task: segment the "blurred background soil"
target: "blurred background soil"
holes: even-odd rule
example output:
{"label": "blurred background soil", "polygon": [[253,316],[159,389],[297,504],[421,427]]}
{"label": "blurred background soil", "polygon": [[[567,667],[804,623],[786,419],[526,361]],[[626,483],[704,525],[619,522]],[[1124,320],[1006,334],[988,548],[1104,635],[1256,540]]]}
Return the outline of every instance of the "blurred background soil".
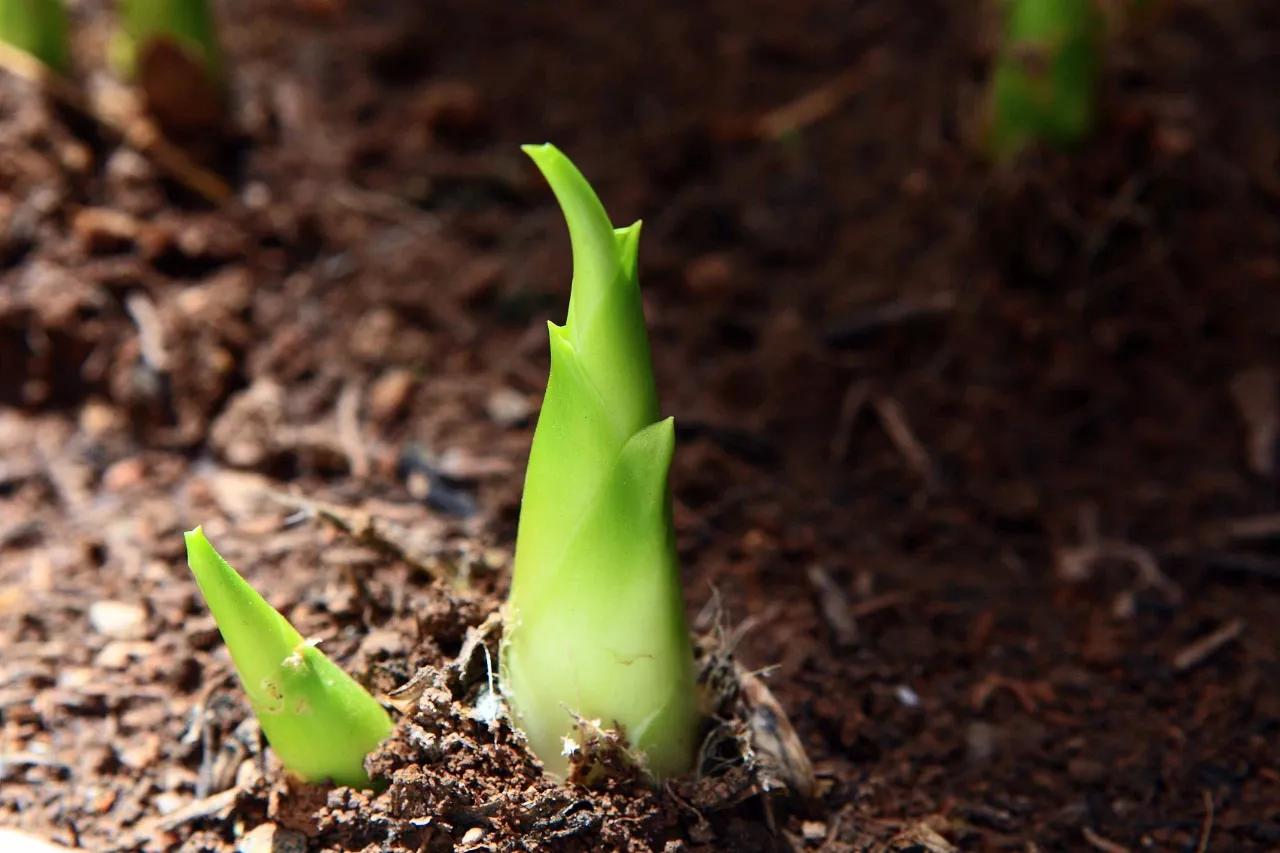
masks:
{"label": "blurred background soil", "polygon": [[[664,410],[677,418],[676,519],[693,624],[706,630],[718,599],[747,667],[762,668],[817,768],[819,801],[774,815],[755,797],[709,827],[657,794],[634,849],[868,849],[924,824],[963,850],[1267,850],[1280,846],[1280,504],[1277,500],[1280,343],[1280,6],[1171,0],[1121,29],[1107,46],[1102,126],[1083,148],[994,169],[975,154],[992,11],[977,2],[498,3],[229,0],[217,7],[234,76],[234,134],[211,153],[235,198],[213,206],[149,157],[8,73],[0,84],[0,822],[70,845],[227,850],[264,815],[231,808],[239,760],[234,732],[247,711],[183,559],[181,531],[202,523],[222,552],[333,657],[384,691],[452,657],[504,592],[523,469],[547,368],[546,319],[562,320],[571,268],[562,217],[517,144],[552,140],[579,163],[619,223],[644,219],[641,274]],[[396,524],[410,550],[390,556],[316,515],[315,500]],[[465,849],[519,849],[516,829],[445,821],[436,842]],[[74,7],[84,75],[99,74],[108,25],[101,3]],[[564,844],[620,845],[627,813],[605,813]],[[313,842],[359,850],[358,834]],[[433,581],[433,573],[460,573],[470,586]]]}

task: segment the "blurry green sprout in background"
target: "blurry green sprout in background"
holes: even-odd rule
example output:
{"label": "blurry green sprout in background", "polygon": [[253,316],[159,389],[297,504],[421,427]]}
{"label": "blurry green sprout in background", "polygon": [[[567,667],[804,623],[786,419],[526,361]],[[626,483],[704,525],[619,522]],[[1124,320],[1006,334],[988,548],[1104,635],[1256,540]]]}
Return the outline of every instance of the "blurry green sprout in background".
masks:
{"label": "blurry green sprout in background", "polygon": [[223,61],[216,34],[214,19],[207,0],[120,0],[119,8],[121,40],[115,45],[115,59],[128,74],[142,74],[157,52],[171,51],[183,56],[192,66],[202,69],[209,80],[221,83],[223,76]]}
{"label": "blurry green sprout in background", "polygon": [[145,94],[148,108],[163,127],[178,134],[197,137],[215,132],[223,125],[226,105],[226,84],[223,59],[216,35],[215,22],[207,0],[119,0],[120,28],[112,46],[112,59],[122,74],[133,81]]}
{"label": "blurry green sprout in background", "polygon": [[283,765],[298,777],[311,782],[329,781],[355,787],[368,787],[371,782],[363,766],[364,758],[392,733],[392,722],[383,707],[359,684],[325,656],[314,644],[305,640],[281,614],[275,610],[216,552],[199,527],[185,535],[190,568],[219,628],[247,696],[265,736]]}
{"label": "blurry green sprout in background", "polygon": [[[110,57],[117,70],[144,92],[149,110],[164,128],[197,136],[221,128],[225,117],[226,83],[223,59],[216,35],[215,22],[208,0],[118,0],[119,27],[111,42]],[[38,60],[46,67],[65,76],[71,69],[67,14],[62,0],[0,0],[0,41]]]}
{"label": "blurry green sprout in background", "polygon": [[0,0],[0,41],[28,54],[53,70],[64,73],[70,69],[70,53],[68,43],[68,23],[66,11],[62,0]]}
{"label": "blurry green sprout in background", "polygon": [[580,719],[621,731],[650,774],[662,779],[691,768],[699,721],[690,642],[684,616],[671,517],[668,474],[674,448],[673,420],[660,418],[637,276],[638,223],[616,230],[585,178],[556,147],[544,145],[524,148],[549,182],[568,222],[574,270],[566,325],[550,324],[551,370],[527,469],[501,659],[503,689],[518,725],[548,772],[566,775]]}
{"label": "blurry green sprout in background", "polygon": [[1093,0],[1007,0],[1002,39],[991,82],[988,142],[990,153],[998,160],[1007,160],[1038,141],[1063,148],[1076,143],[1091,130],[1095,117],[1096,82],[1099,70],[1102,20]]}

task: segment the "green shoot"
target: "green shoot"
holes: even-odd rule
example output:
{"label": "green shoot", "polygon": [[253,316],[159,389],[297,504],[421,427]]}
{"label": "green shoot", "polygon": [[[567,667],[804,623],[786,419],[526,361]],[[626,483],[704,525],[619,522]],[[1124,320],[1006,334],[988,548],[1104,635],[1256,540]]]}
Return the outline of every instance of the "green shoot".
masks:
{"label": "green shoot", "polygon": [[64,73],[69,69],[68,24],[66,12],[62,0],[0,0],[0,40],[32,56],[53,70]]}
{"label": "green shoot", "polygon": [[207,0],[119,0],[121,25],[111,45],[111,57],[120,74],[133,81],[144,94],[148,110],[166,132],[191,144],[206,145],[209,140],[218,138],[226,122],[227,92],[223,60],[216,35],[215,21]]}
{"label": "green shoot", "polygon": [[363,766],[364,758],[391,733],[392,723],[385,709],[362,687],[329,659],[312,643],[305,640],[282,615],[271,607],[211,546],[200,527],[185,534],[189,565],[213,615],[265,736],[284,766],[302,779],[313,782],[329,781],[354,787],[370,787],[370,780]]}
{"label": "green shoot", "polygon": [[223,77],[222,58],[216,36],[214,21],[207,0],[120,0],[119,9],[123,39],[116,47],[116,57],[130,73],[138,73],[145,69],[150,53],[166,48],[175,49],[183,53],[195,64],[203,68],[210,80],[221,82]]}
{"label": "green shoot", "polygon": [[1102,22],[1093,0],[1009,0],[1003,40],[991,82],[991,110],[988,142],[992,155],[998,160],[1008,160],[1030,145],[1042,141],[1058,147],[1072,146],[1091,130],[1095,116],[1095,86],[1098,72]]}
{"label": "green shoot", "polygon": [[620,729],[654,778],[670,777],[691,768],[698,720],[690,641],[684,618],[671,515],[667,475],[674,448],[674,421],[660,419],[637,275],[638,223],[615,230],[595,193],[575,166],[555,146],[524,147],[547,179],[567,219],[575,271],[565,326],[550,325],[551,371],[532,446],[524,490],[502,656],[503,685],[516,722],[549,772],[563,777],[577,717]]}

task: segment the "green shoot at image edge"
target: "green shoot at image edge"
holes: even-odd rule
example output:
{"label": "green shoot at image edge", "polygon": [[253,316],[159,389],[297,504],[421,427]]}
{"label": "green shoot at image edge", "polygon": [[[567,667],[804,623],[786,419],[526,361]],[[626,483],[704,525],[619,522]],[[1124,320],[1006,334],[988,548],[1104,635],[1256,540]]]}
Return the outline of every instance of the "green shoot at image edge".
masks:
{"label": "green shoot at image edge", "polygon": [[223,78],[223,61],[217,38],[214,18],[207,0],[119,0],[119,14],[121,25],[120,37],[112,48],[116,63],[129,75],[137,73],[147,60],[147,53],[161,45],[170,45],[183,53],[195,67],[202,68],[210,82],[220,86]]}
{"label": "green shoot at image edge", "polygon": [[55,71],[66,72],[70,64],[67,14],[62,0],[0,0],[0,40],[28,54]]}
{"label": "green shoot at image edge", "polygon": [[988,144],[992,156],[998,160],[1007,160],[1040,140],[1056,147],[1068,147],[1080,141],[1092,128],[1095,116],[1095,91],[1103,24],[1094,0],[1007,0],[1002,43],[991,81]]}
{"label": "green shoot at image edge", "polygon": [[189,566],[221,632],[250,703],[266,737],[282,764],[298,777],[311,782],[329,781],[354,787],[369,787],[370,780],[363,766],[364,757],[392,733],[392,722],[383,707],[361,686],[295,630],[289,622],[273,608],[216,552],[199,527],[185,534]]}
{"label": "green shoot at image edge", "polygon": [[548,771],[563,777],[577,729],[574,715],[621,731],[652,777],[665,778],[687,771],[692,765],[699,722],[690,641],[685,621],[674,542],[667,474],[674,449],[674,421],[660,418],[637,275],[638,223],[615,230],[593,189],[566,156],[550,144],[523,148],[548,180],[568,223],[574,270],[567,320],[563,327],[550,323],[551,369],[528,463],[501,659],[503,688],[515,721]]}

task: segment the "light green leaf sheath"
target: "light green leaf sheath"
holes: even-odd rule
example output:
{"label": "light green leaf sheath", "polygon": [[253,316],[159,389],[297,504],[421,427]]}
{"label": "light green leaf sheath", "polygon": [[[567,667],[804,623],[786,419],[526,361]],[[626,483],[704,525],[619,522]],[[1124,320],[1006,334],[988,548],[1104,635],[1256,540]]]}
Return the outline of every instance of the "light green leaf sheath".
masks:
{"label": "light green leaf sheath", "polygon": [[565,775],[564,738],[574,735],[574,714],[622,730],[657,779],[690,769],[698,720],[689,637],[684,618],[672,529],[668,473],[674,447],[673,420],[660,420],[636,270],[639,223],[616,231],[585,178],[557,148],[546,145],[524,147],[550,183],[568,222],[575,270],[567,322],[562,328],[550,323],[551,372],[532,447],[524,489],[502,658],[503,686],[517,723],[550,773]]}
{"label": "light green leaf sheath", "polygon": [[219,628],[265,736],[287,770],[310,782],[330,781],[354,787],[368,787],[371,783],[363,767],[364,757],[390,735],[393,724],[384,708],[361,686],[298,633],[280,613],[275,610],[216,552],[199,527],[185,534],[190,568]]}
{"label": "light green leaf sheath", "polygon": [[1080,140],[1092,127],[1095,109],[1095,84],[1098,70],[1101,35],[1101,21],[1094,0],[1009,0],[1004,39],[992,79],[992,121],[989,140],[994,156],[1003,160],[1030,144],[1041,140],[1057,146],[1068,146]]}
{"label": "light green leaf sheath", "polygon": [[63,0],[0,0],[0,40],[32,56],[54,70],[64,72],[69,68],[68,23]]}

